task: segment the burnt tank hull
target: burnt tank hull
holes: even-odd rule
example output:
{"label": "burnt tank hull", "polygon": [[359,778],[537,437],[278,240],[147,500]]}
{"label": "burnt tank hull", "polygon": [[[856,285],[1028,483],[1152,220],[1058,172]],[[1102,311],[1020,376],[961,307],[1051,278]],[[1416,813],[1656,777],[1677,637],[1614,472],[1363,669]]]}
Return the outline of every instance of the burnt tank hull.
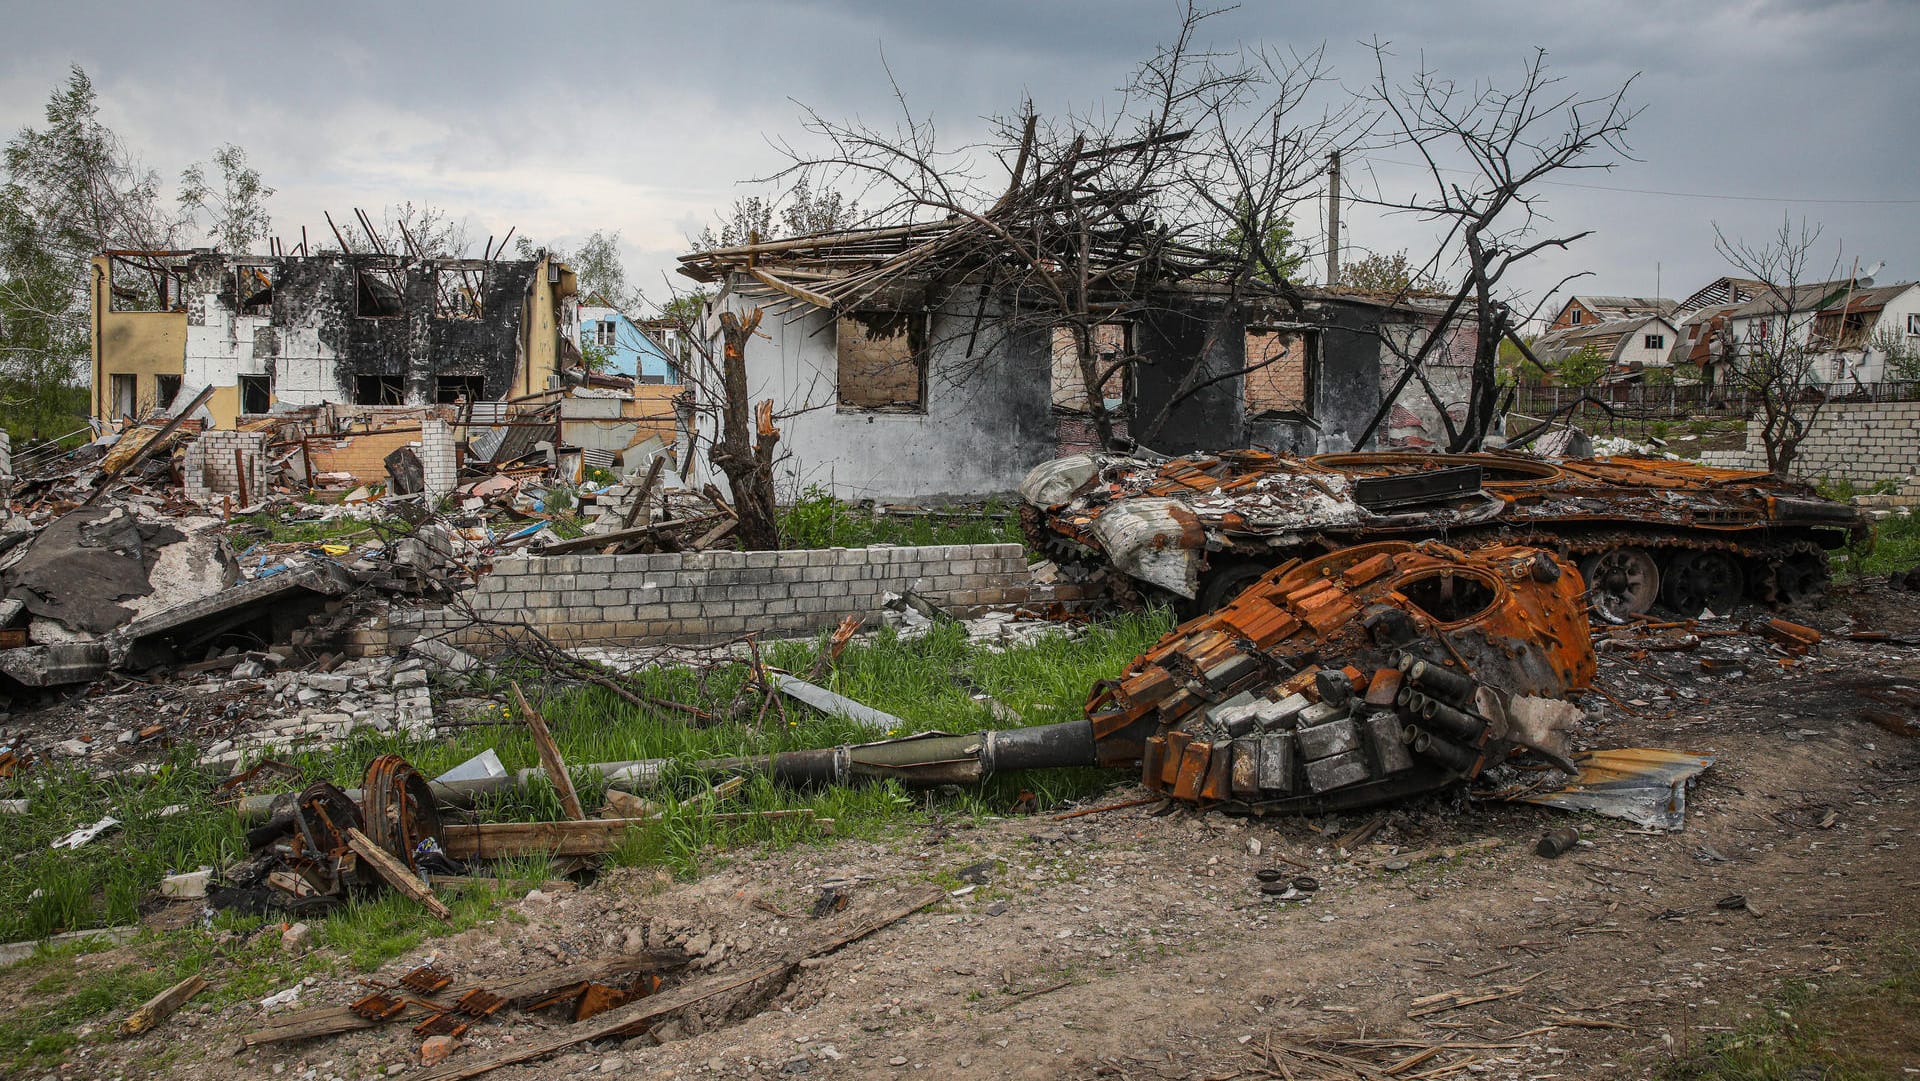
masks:
{"label": "burnt tank hull", "polygon": [[1042,464],[1022,486],[1022,521],[1031,542],[1073,573],[1115,571],[1126,587],[1179,598],[1190,612],[1215,610],[1272,565],[1376,540],[1436,538],[1463,548],[1527,544],[1547,548],[1575,562],[1588,579],[1597,611],[1617,619],[1660,605],[1688,616],[1748,600],[1783,604],[1820,591],[1828,581],[1828,551],[1862,540],[1869,526],[1853,507],[1821,498],[1807,486],[1760,472],[1711,468],[1684,461],[1630,457],[1555,459],[1504,451],[1454,455],[1405,452],[1352,453],[1298,458],[1251,450],[1159,459],[1120,455],[1082,455]]}

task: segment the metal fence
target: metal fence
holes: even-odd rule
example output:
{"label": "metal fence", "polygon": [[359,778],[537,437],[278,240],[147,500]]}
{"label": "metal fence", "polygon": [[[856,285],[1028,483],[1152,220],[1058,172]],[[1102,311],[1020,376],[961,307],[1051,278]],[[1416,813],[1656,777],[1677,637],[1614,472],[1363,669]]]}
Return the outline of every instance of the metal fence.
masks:
{"label": "metal fence", "polygon": [[[1584,394],[1605,404],[1623,419],[1643,420],[1747,417],[1755,411],[1759,400],[1747,387],[1697,384],[1616,384],[1591,387]],[[1803,392],[1811,396],[1824,395],[1833,402],[1879,402],[1920,400],[1920,380],[1873,383],[1851,383],[1809,387]],[[1517,388],[1513,410],[1533,415],[1547,415],[1583,397],[1580,388],[1523,386]],[[1606,416],[1607,410],[1582,405],[1581,416]]]}

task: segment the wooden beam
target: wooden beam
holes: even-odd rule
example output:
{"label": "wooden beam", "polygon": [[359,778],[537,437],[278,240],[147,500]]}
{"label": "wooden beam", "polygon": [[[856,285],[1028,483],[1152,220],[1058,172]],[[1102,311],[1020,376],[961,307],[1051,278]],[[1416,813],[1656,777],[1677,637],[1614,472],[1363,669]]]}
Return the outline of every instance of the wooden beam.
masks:
{"label": "wooden beam", "polygon": [[758,267],[751,267],[748,272],[761,283],[787,296],[829,311],[833,309],[833,300],[821,294],[784,280]]}
{"label": "wooden beam", "polygon": [[[604,981],[631,974],[669,971],[685,966],[692,958],[680,950],[665,950],[617,956],[540,970],[520,977],[489,980],[475,985],[519,1004],[584,981]],[[264,1028],[242,1035],[243,1048],[374,1028],[384,1023],[363,1018],[342,1006],[323,1006],[274,1017]],[[429,1005],[440,1006],[439,1000],[431,1000]]]}
{"label": "wooden beam", "polygon": [[118,1033],[123,1038],[139,1035],[151,1029],[180,1009],[193,997],[209,985],[202,976],[196,974],[182,980],[161,992],[137,1009],[119,1026]]}
{"label": "wooden beam", "polygon": [[570,819],[578,821],[587,819],[560,753],[541,715],[529,704],[516,680],[509,685],[518,707],[527,724],[544,769],[557,791],[564,811]]}
{"label": "wooden beam", "polygon": [[649,997],[602,1015],[590,1023],[576,1024],[555,1038],[521,1045],[506,1053],[488,1060],[451,1064],[414,1076],[414,1081],[463,1081],[509,1065],[532,1061],[585,1042],[645,1032],[659,1017],[728,992],[771,979],[787,980],[803,961],[821,957],[888,926],[944,898],[944,890],[936,889],[918,894],[855,922],[846,930],[804,954],[741,974],[709,978]]}
{"label": "wooden beam", "polygon": [[[659,816],[525,823],[445,824],[439,840],[449,856],[458,859],[497,859],[545,853],[557,856],[579,856],[601,854],[616,848],[630,829],[645,828],[657,822]],[[812,808],[798,809],[714,814],[704,817],[712,822],[734,822],[794,818],[814,820]]]}
{"label": "wooden beam", "polygon": [[348,827],[345,832],[347,842],[352,851],[367,862],[393,888],[420,903],[431,913],[443,921],[450,920],[452,911],[404,865],[356,828]]}

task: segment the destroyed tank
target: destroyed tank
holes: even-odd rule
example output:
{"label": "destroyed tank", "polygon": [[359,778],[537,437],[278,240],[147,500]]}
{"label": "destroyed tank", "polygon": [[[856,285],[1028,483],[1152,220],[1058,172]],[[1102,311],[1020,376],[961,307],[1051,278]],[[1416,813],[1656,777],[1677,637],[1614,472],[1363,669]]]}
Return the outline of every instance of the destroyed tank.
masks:
{"label": "destroyed tank", "polygon": [[[1502,545],[1466,552],[1435,542],[1387,541],[1360,546],[1274,568],[1227,606],[1177,627],[1119,676],[1093,687],[1083,718],[1056,724],[962,734],[932,733],[859,744],[676,764],[666,759],[588,764],[613,788],[644,792],[684,769],[710,774],[757,773],[783,785],[812,786],[891,780],[912,788],[972,784],[1003,773],[1032,769],[1097,766],[1138,770],[1146,787],[1187,804],[1269,813],[1305,813],[1367,806],[1466,783],[1519,754],[1580,774],[1586,761],[1569,746],[1570,729],[1585,714],[1574,699],[1589,687],[1596,668],[1581,580],[1574,565],[1551,551]],[[466,799],[533,778],[522,776],[435,787],[444,799]]]}
{"label": "destroyed tank", "polygon": [[1726,609],[1746,598],[1775,605],[1823,592],[1829,578],[1828,552],[1867,537],[1866,520],[1851,506],[1821,498],[1810,487],[1763,472],[1712,468],[1686,461],[1622,456],[1560,460],[1506,451],[1463,454],[1376,452],[1294,457],[1244,450],[1166,458],[1106,454],[1065,457],[1034,468],[1021,486],[1023,526],[1030,542],[1073,576],[1083,578],[1110,568],[1121,586],[1175,599],[1187,614],[1217,609],[1267,570],[1283,561],[1377,540],[1437,538],[1458,546],[1527,545],[1550,549],[1578,564],[1596,611],[1614,620],[1645,612],[1658,603],[1684,616]]}

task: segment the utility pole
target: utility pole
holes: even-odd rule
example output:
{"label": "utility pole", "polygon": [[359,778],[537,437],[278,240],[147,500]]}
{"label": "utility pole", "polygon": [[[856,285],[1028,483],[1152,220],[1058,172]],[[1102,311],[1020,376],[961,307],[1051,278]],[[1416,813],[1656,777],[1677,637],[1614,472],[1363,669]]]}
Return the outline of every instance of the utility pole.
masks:
{"label": "utility pole", "polygon": [[1328,169],[1328,238],[1327,261],[1327,286],[1332,287],[1339,285],[1340,221],[1340,152],[1336,149],[1331,152]]}

